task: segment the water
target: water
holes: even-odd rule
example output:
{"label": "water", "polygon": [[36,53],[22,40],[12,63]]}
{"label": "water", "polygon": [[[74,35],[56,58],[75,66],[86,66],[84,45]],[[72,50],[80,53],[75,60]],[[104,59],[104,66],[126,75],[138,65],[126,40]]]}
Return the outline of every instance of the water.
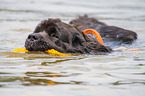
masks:
{"label": "water", "polygon": [[[0,0],[0,96],[33,96],[31,95],[40,96],[81,96],[145,96],[145,37],[145,0],[104,0],[51,0]],[[50,56],[46,54],[40,53],[31,54],[23,53],[12,53],[11,51],[16,48],[20,48],[24,47],[24,43],[27,35],[33,31],[35,27],[40,21],[49,17],[54,18],[60,18],[67,23],[78,15],[82,15],[86,13],[93,17],[98,17],[101,21],[105,22],[110,25],[118,26],[132,30],[137,32],[138,36],[138,40],[131,45],[120,45],[128,48],[132,48],[143,49],[143,50],[133,52],[129,51],[122,52],[122,51],[113,52],[109,54],[105,55],[83,55],[67,57],[62,57]]]}

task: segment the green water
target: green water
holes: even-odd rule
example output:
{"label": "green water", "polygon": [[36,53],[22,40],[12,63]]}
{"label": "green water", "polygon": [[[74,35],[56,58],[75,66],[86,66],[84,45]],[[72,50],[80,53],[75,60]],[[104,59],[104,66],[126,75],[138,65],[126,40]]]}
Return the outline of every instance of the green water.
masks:
{"label": "green water", "polygon": [[[145,31],[145,0],[79,0],[15,0],[0,0],[0,96],[66,96],[145,96]],[[27,36],[29,34],[33,31],[35,27],[40,21],[49,17],[54,18],[60,18],[67,23],[78,15],[82,15],[86,13],[92,17],[96,17],[110,25],[114,25],[135,31],[138,35],[138,40],[131,45],[119,45],[124,47],[142,49],[142,50],[133,52],[129,51],[118,51],[105,55],[82,55],[65,57],[53,56],[43,53],[12,53],[11,51],[16,48],[20,48],[24,47],[24,43]]]}

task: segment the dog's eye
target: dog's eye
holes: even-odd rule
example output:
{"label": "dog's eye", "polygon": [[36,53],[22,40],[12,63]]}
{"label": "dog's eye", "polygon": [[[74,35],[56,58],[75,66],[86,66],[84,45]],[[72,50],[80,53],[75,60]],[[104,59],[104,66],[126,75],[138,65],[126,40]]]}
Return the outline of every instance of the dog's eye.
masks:
{"label": "dog's eye", "polygon": [[58,37],[54,32],[53,34],[52,32],[51,37],[58,38]]}

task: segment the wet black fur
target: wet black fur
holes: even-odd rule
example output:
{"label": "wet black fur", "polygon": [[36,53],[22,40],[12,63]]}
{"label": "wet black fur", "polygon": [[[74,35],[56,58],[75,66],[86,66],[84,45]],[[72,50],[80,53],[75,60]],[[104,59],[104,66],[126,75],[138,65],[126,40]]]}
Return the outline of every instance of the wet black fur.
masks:
{"label": "wet black fur", "polygon": [[36,27],[36,28],[33,33],[29,35],[25,42],[25,46],[27,50],[32,51],[44,51],[50,49],[54,49],[61,52],[66,53],[81,53],[100,54],[105,53],[113,51],[112,50],[110,47],[101,45],[96,39],[94,39],[87,35],[82,32],[84,29],[91,28],[98,30],[103,37],[110,38],[115,40],[119,40],[126,43],[130,43],[136,39],[137,37],[136,33],[131,31],[120,28],[119,27],[109,26],[104,23],[98,21],[97,19],[93,18],[89,18],[86,16],[80,16],[80,17],[71,21],[70,24],[67,24],[63,22],[59,19],[53,19],[49,18],[48,20],[44,20],[39,24]]}
{"label": "wet black fur", "polygon": [[114,41],[118,41],[122,43],[129,44],[130,44],[135,40],[137,39],[137,34],[134,32],[130,30],[125,29],[115,26],[110,26],[104,23],[99,21],[95,18],[91,18],[86,15],[82,16],[79,16],[78,18],[71,21],[70,20],[70,24],[72,24],[78,27],[79,29],[84,30],[89,28],[94,29],[98,31],[103,38],[104,36],[105,41],[109,41],[113,40]]}

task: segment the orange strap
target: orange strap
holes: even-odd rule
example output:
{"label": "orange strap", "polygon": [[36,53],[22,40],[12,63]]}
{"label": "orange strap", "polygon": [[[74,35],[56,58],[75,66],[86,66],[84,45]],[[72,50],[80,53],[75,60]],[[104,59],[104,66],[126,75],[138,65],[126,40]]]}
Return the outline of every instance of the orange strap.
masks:
{"label": "orange strap", "polygon": [[87,29],[83,31],[85,34],[93,34],[101,45],[104,45],[102,38],[98,32],[96,30],[92,29]]}

